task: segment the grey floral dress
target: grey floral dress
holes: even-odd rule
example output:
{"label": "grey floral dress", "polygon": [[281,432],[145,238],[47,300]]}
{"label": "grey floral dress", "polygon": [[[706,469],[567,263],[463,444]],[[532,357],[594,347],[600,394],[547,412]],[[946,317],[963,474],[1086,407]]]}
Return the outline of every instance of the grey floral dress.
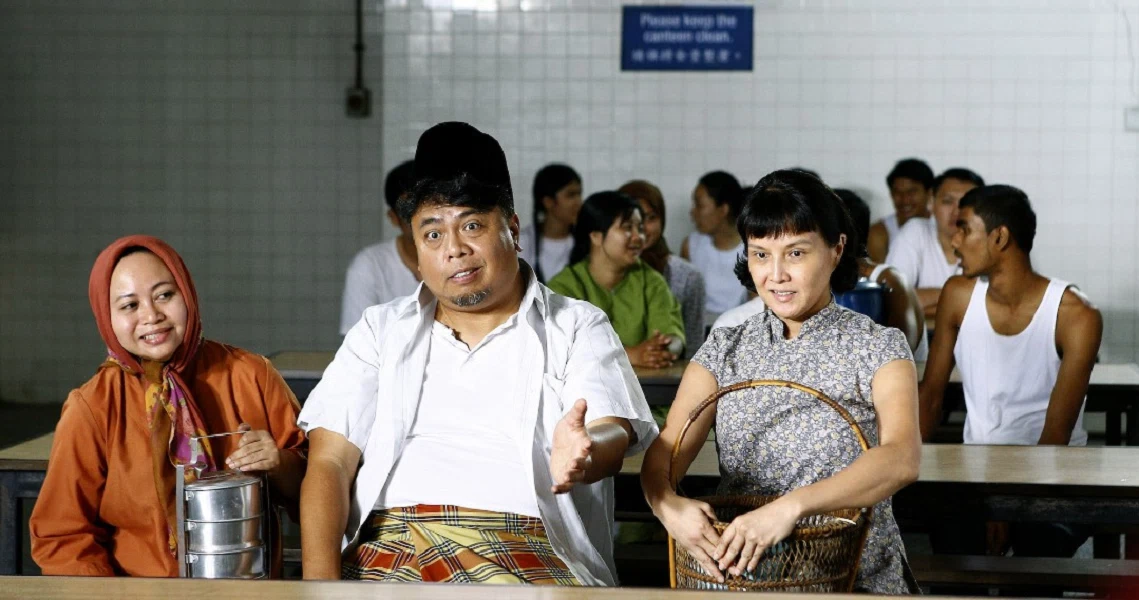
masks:
{"label": "grey floral dress", "polygon": [[[715,329],[693,359],[714,374],[720,387],[751,379],[783,379],[817,389],[848,410],[864,432],[871,447],[878,444],[877,420],[871,393],[871,380],[880,366],[895,360],[914,360],[904,335],[898,330],[877,325],[870,318],[832,303],[802,324],[798,338],[784,339],[784,324],[768,309],[738,326]],[[780,495],[829,477],[845,468],[862,453],[850,426],[834,410],[807,394],[786,388],[758,387],[723,396],[717,404],[716,433],[721,475],[720,495]],[[876,505],[856,585],[857,590],[881,594],[920,593],[909,569],[889,498]]]}

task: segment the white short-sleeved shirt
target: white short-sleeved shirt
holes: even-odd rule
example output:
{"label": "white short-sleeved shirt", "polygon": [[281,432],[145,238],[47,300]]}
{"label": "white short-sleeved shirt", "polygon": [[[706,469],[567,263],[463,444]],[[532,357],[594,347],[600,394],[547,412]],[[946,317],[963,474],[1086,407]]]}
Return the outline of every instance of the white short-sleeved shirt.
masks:
{"label": "white short-sleeved shirt", "polygon": [[885,263],[899,271],[915,289],[941,288],[949,278],[960,271],[959,264],[947,262],[938,239],[936,220],[929,218],[916,217],[909,220],[899,231],[896,239],[891,239]]}
{"label": "white short-sleeved shirt", "polygon": [[360,251],[352,260],[347,270],[344,291],[342,298],[342,309],[340,323],[340,334],[345,335],[348,331],[360,318],[367,307],[388,302],[396,298],[412,294],[416,289],[418,282],[415,276],[403,262],[393,239],[369,246]]}
{"label": "white short-sleeved shirt", "polygon": [[568,266],[574,243],[573,235],[560,239],[543,237],[541,241],[541,254],[535,262],[535,254],[537,250],[537,242],[533,226],[521,229],[519,243],[522,249],[520,257],[533,267],[540,266],[544,280],[549,281],[562,270]]}
{"label": "white short-sleeved shirt", "polygon": [[409,430],[403,451],[393,468],[374,508],[383,509],[420,505],[455,505],[473,509],[512,513],[539,518],[539,510],[518,449],[521,418],[522,379],[516,370],[500,368],[504,364],[521,364],[525,337],[511,334],[518,324],[516,314],[472,348],[455,338],[454,331],[438,321],[433,322],[419,405]]}
{"label": "white short-sleeved shirt", "polygon": [[[586,585],[615,585],[617,580],[612,555],[614,495],[613,478],[575,487],[567,494],[553,495],[549,463],[554,427],[579,397],[588,401],[586,422],[610,416],[628,419],[637,437],[626,454],[642,452],[659,433],[627,355],[604,313],[589,303],[560,296],[537,282],[530,269],[523,269],[529,283],[518,313],[518,325],[505,335],[520,336],[523,347],[520,364],[501,361],[497,369],[512,371],[521,382],[512,393],[521,410],[517,451],[552,546],[578,580]],[[321,428],[341,434],[361,450],[363,459],[354,485],[343,545],[352,543],[404,449],[420,401],[437,300],[423,284],[414,295],[366,309],[363,317],[348,333],[340,349],[307,400],[297,422],[307,432]]]}

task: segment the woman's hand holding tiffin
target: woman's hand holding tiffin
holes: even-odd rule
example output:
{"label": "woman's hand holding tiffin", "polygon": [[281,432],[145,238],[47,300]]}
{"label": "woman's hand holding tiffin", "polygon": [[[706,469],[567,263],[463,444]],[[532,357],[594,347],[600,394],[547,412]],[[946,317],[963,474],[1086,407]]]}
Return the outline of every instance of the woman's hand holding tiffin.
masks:
{"label": "woman's hand holding tiffin", "polygon": [[706,573],[723,582],[722,569],[718,568],[713,556],[718,544],[721,540],[713,525],[715,518],[714,510],[708,503],[683,497],[673,493],[658,504],[656,515],[677,544],[681,545],[690,555],[698,561]]}
{"label": "woman's hand holding tiffin", "polygon": [[800,511],[786,496],[740,516],[733,520],[720,538],[713,555],[720,569],[726,569],[730,574],[738,576],[755,569],[764,551],[783,540],[790,535],[801,516]]}
{"label": "woman's hand holding tiffin", "polygon": [[239,448],[226,459],[226,467],[242,471],[253,471],[270,472],[277,468],[281,463],[280,451],[275,440],[268,431],[262,430],[253,431],[247,424],[241,424],[241,430],[247,431],[239,440]]}

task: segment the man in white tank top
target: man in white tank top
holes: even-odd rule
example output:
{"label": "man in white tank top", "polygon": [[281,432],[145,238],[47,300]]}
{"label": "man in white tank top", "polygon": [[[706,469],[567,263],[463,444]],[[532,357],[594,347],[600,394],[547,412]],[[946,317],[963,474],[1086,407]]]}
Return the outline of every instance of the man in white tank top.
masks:
{"label": "man in white tank top", "polygon": [[1102,316],[1076,288],[1033,272],[1029,256],[1035,231],[1036,218],[1024,193],[1009,186],[984,186],[971,191],[961,199],[958,227],[953,244],[962,262],[963,276],[952,277],[944,288],[937,316],[936,331],[921,388],[923,437],[927,437],[940,416],[942,396],[955,362],[961,371],[967,406],[965,443],[1083,445],[1087,438],[1082,426],[1082,410],[1090,375],[1102,337]]}
{"label": "man in white tank top", "polygon": [[[1025,194],[1012,186],[994,185],[974,188],[961,199],[954,244],[964,275],[949,278],[941,295],[935,331],[924,376],[919,389],[922,437],[926,441],[941,419],[944,392],[955,362],[960,370],[966,403],[965,444],[1086,445],[1087,434],[1081,423],[1086,392],[1102,336],[1102,315],[1076,288],[1067,283],[1034,273],[1029,256],[1036,228],[1036,217]],[[1084,539],[1057,525],[1043,533],[1037,528],[1018,536],[1019,526],[1012,527],[1012,546],[1016,555],[1070,556]]]}

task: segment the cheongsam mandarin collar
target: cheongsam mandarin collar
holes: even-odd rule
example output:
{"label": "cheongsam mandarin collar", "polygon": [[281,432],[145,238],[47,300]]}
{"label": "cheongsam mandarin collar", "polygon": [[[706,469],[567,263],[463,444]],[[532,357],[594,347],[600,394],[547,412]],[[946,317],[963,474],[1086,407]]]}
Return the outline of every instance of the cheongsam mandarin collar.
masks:
{"label": "cheongsam mandarin collar", "polygon": [[[843,311],[837,304],[832,293],[831,302],[821,310],[807,319],[800,328],[799,334],[796,339],[803,337],[817,331],[824,331],[836,323]],[[773,340],[783,340],[785,324],[771,311],[768,322]],[[766,309],[770,312],[770,308]]]}

